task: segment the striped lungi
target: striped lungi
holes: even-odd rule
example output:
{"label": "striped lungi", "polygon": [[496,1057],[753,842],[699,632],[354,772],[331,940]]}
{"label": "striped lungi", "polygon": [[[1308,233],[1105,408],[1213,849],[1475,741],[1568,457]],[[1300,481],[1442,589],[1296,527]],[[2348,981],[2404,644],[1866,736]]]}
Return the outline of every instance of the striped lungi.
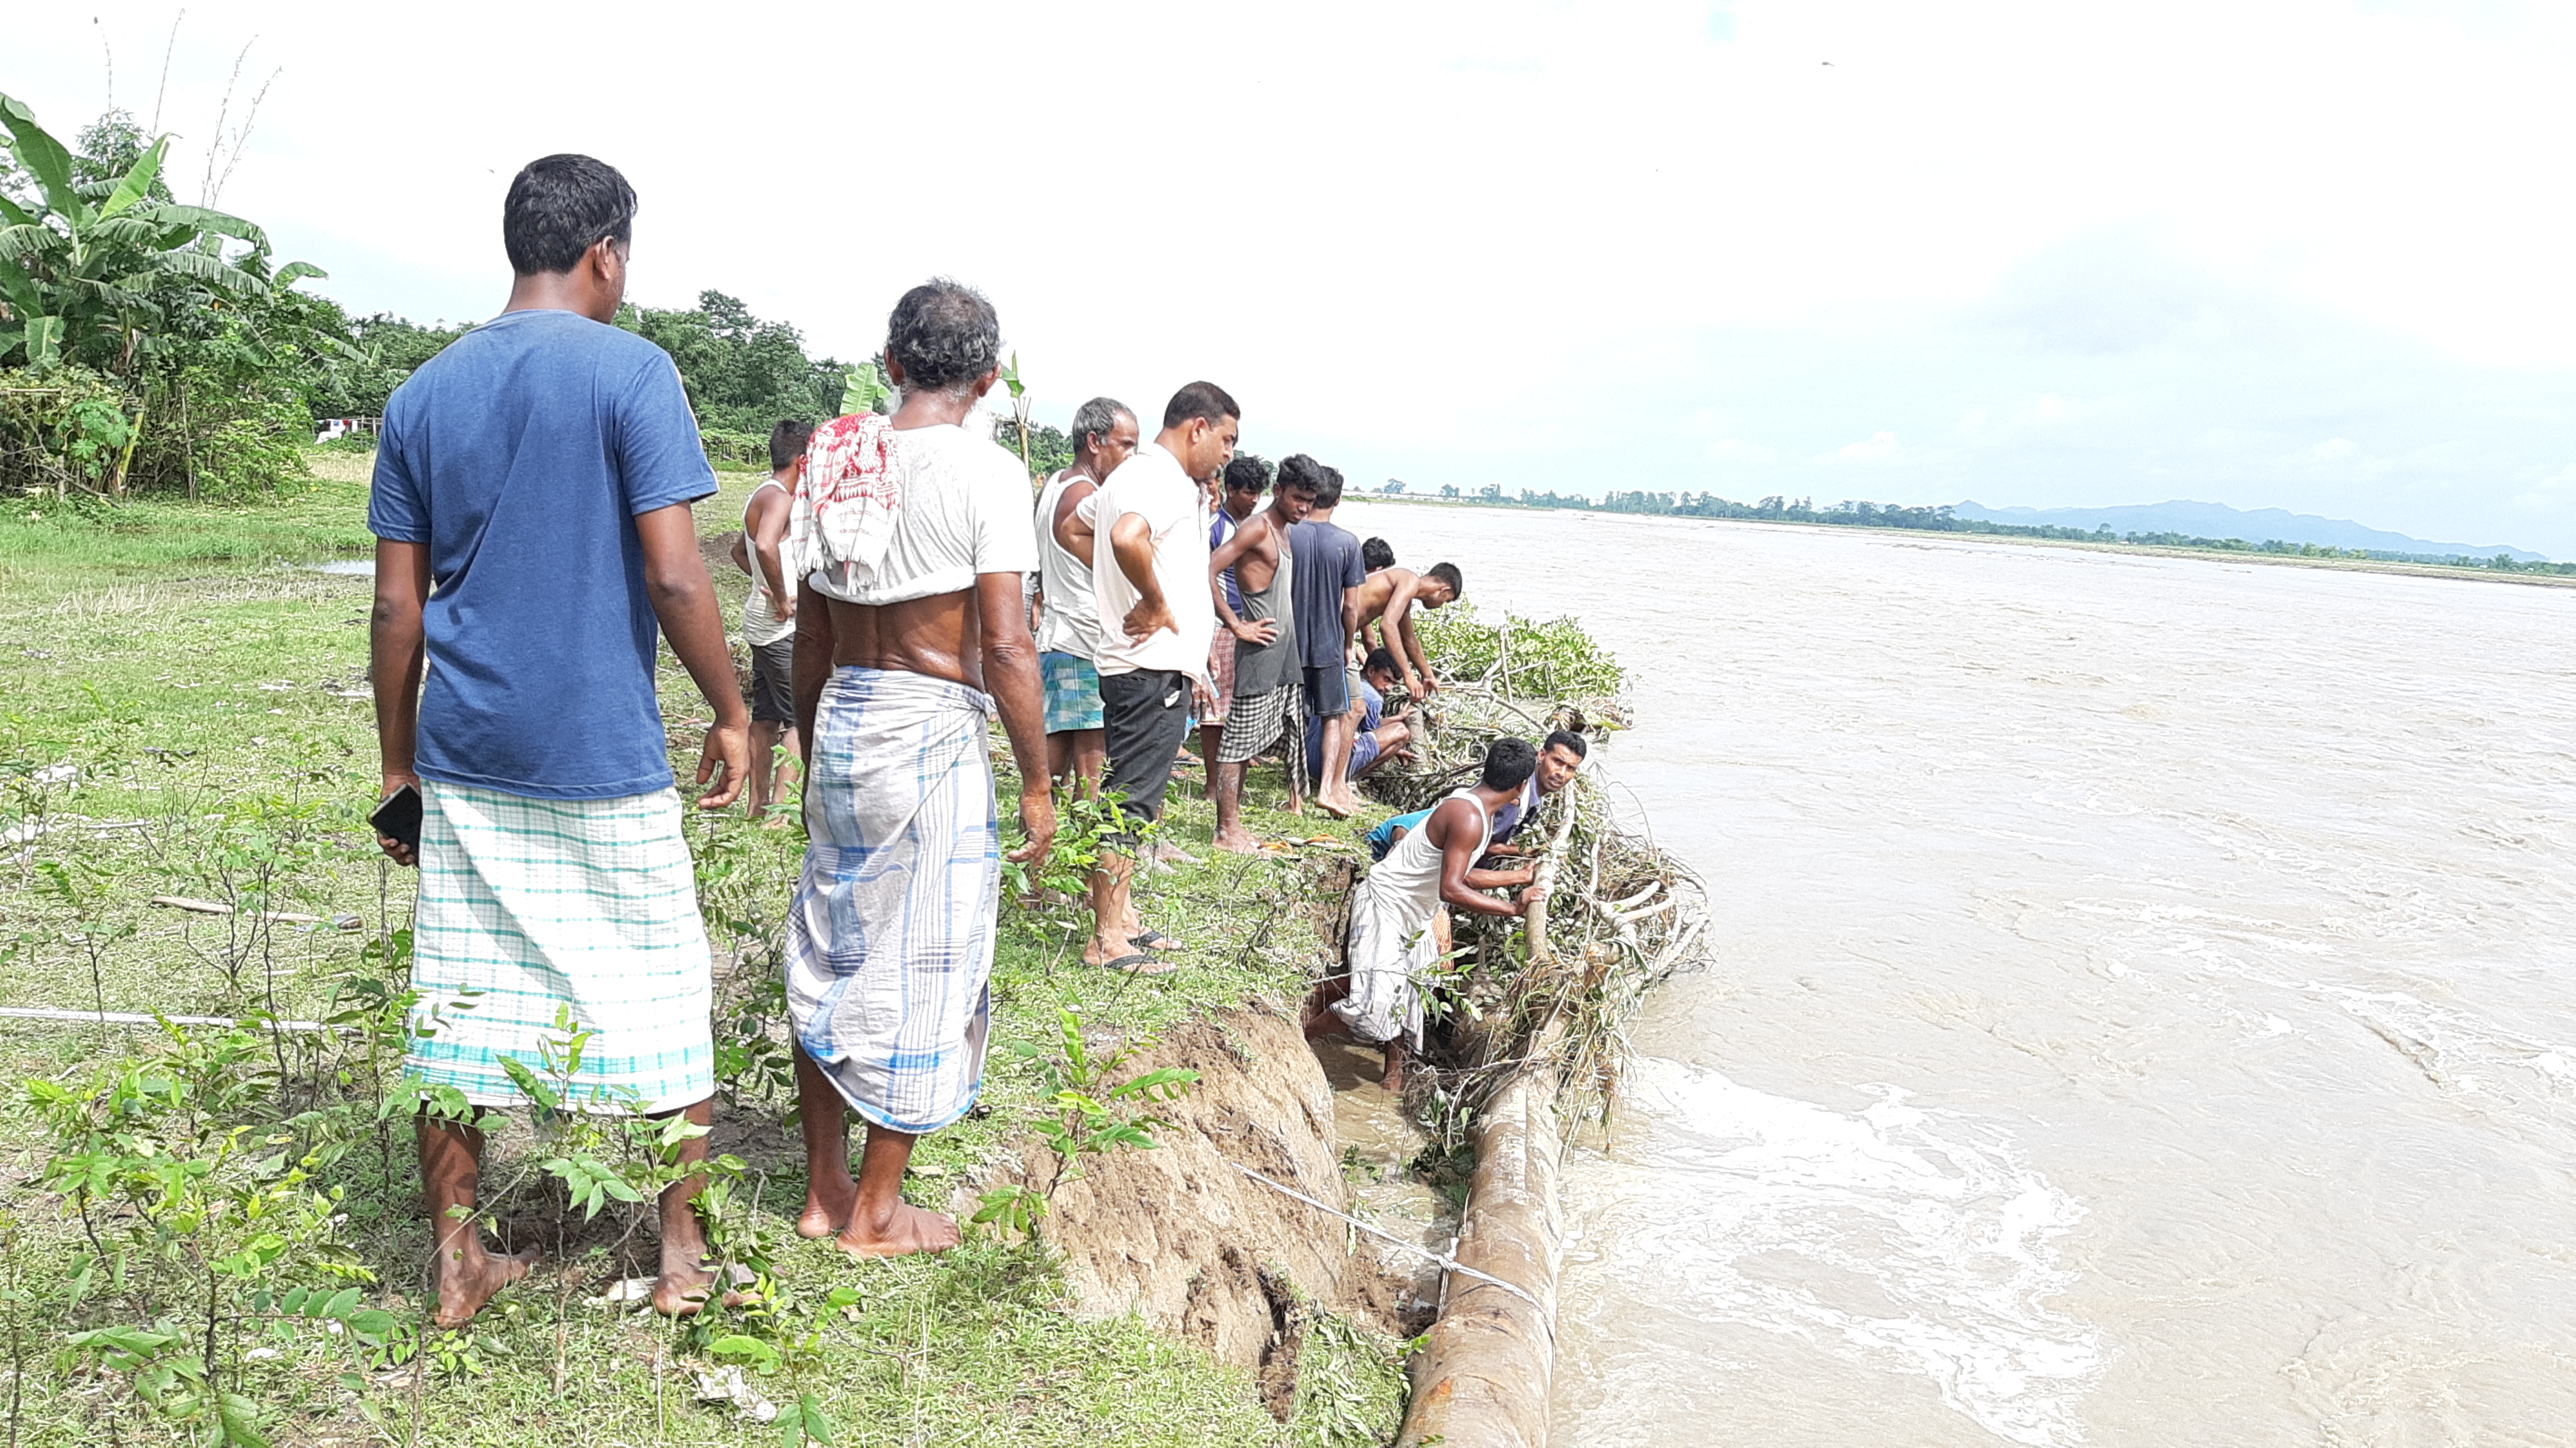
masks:
{"label": "striped lungi", "polygon": [[805,807],[810,842],[789,921],[786,994],[797,1039],[855,1111],[873,1124],[913,1135],[938,1130],[964,1116],[976,1100],[985,1058],[999,888],[998,833],[988,743],[989,696],[964,685],[906,672],[840,666],[824,688],[809,749]]}
{"label": "striped lungi", "polygon": [[557,1020],[566,1007],[576,1030],[592,1031],[570,1085],[573,1105],[662,1112],[694,1104],[712,1095],[711,967],[676,790],[590,801],[533,798],[425,780],[411,984],[417,993],[406,1067],[418,1082],[455,1087],[476,1105],[507,1105],[523,1099],[500,1062],[511,1056],[543,1077],[543,1042],[566,1040]]}

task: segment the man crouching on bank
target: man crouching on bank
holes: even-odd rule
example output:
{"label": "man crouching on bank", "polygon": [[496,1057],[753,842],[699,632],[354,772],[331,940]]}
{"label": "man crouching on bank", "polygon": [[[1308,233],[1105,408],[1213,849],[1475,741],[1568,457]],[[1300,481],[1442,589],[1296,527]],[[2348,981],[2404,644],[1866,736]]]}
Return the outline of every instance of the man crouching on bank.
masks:
{"label": "man crouching on bank", "polygon": [[[787,980],[810,1187],[798,1231],[864,1257],[947,1250],[961,1239],[953,1219],[904,1204],[899,1191],[915,1139],[961,1119],[976,1101],[986,1053],[1001,861],[987,724],[997,705],[1022,782],[1020,818],[1028,840],[1010,859],[1041,863],[1054,835],[1039,663],[1023,600],[1022,573],[1036,567],[1026,470],[975,424],[974,408],[999,378],[999,327],[992,304],[969,287],[939,279],[908,291],[892,313],[885,363],[901,399],[893,416],[847,415],[816,429],[794,523],[806,557],[821,560],[801,585],[795,659],[798,724],[809,743],[805,815],[811,841],[788,925]],[[866,1120],[866,1145],[855,1181],[849,1171],[844,1105]]]}

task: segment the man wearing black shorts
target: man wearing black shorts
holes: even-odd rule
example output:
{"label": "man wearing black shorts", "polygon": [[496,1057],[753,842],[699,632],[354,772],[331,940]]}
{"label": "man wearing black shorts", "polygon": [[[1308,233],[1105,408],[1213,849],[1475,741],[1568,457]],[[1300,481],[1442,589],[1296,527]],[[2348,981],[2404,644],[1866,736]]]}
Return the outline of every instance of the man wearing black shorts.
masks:
{"label": "man wearing black shorts", "polygon": [[[1102,784],[1132,825],[1158,820],[1171,773],[1185,736],[1193,693],[1213,699],[1205,673],[1215,616],[1207,585],[1209,520],[1203,488],[1231,459],[1239,430],[1239,409],[1232,398],[1213,383],[1196,382],[1182,388],[1167,405],[1161,433],[1117,467],[1075,513],[1094,533],[1094,597],[1102,628],[1097,663],[1109,770]],[[1146,932],[1132,902],[1133,833],[1106,840],[1091,882],[1095,927],[1083,963],[1153,976],[1175,968],[1150,953],[1161,938]]]}

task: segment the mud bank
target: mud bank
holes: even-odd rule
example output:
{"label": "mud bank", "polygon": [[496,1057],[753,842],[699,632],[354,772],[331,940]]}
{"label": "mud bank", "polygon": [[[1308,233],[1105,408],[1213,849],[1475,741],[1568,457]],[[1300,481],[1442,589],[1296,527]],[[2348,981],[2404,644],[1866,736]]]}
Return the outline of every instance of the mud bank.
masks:
{"label": "mud bank", "polygon": [[[1419,1259],[1352,1230],[1344,1221],[1245,1174],[1245,1168],[1343,1213],[1367,1212],[1345,1171],[1344,1119],[1351,1114],[1284,1003],[1257,1002],[1174,1029],[1127,1067],[1132,1074],[1179,1066],[1201,1073],[1194,1089],[1159,1112],[1169,1124],[1155,1148],[1087,1159],[1079,1176],[1056,1181],[1057,1157],[1037,1141],[1024,1144],[1015,1163],[1017,1181],[1054,1192],[1039,1232],[1061,1261],[1082,1313],[1099,1318],[1130,1314],[1257,1376],[1264,1402],[1284,1421],[1294,1400],[1309,1314],[1324,1311],[1403,1339],[1424,1331],[1436,1311],[1437,1278]],[[1379,1225],[1447,1247],[1449,1222],[1389,1215]]]}

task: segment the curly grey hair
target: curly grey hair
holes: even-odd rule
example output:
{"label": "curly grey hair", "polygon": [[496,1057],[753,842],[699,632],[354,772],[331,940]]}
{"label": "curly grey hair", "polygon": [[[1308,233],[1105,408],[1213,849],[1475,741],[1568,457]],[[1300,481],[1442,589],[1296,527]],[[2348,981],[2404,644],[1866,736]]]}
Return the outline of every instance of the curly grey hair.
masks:
{"label": "curly grey hair", "polygon": [[907,391],[956,392],[1000,363],[998,316],[991,302],[973,287],[947,278],[935,278],[906,292],[890,315],[886,356],[903,367]]}

